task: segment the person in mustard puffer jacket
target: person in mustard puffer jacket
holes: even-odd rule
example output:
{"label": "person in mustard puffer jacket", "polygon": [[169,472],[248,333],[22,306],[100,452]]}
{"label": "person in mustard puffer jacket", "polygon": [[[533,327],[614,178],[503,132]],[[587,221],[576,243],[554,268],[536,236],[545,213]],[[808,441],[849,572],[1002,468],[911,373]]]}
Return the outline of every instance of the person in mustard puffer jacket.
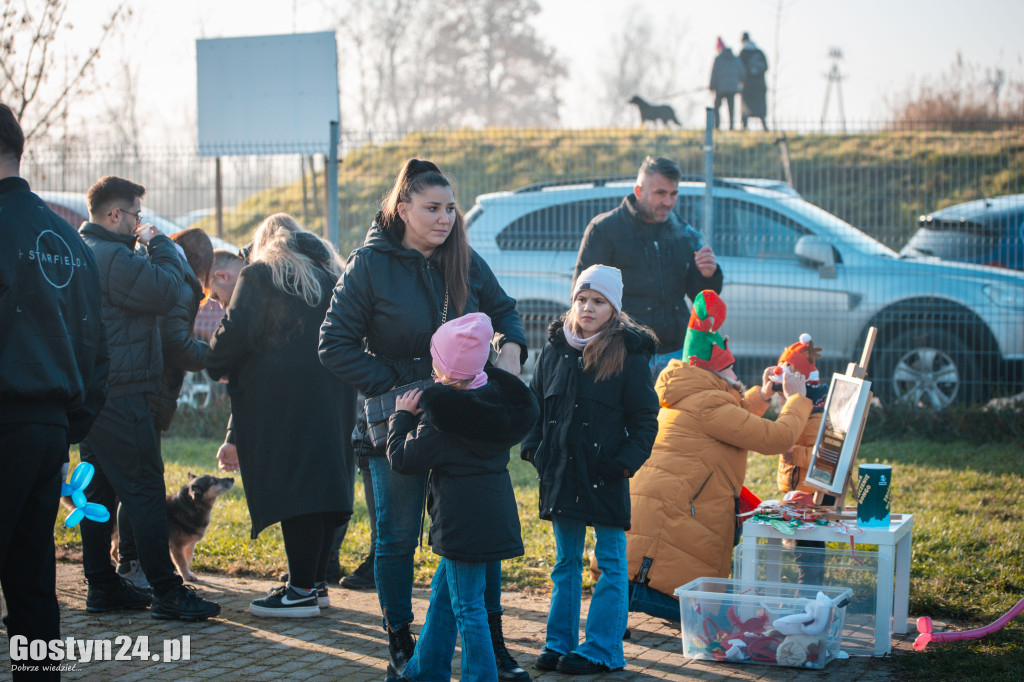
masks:
{"label": "person in mustard puffer jacket", "polygon": [[[736,515],[750,450],[777,455],[792,447],[805,427],[813,405],[805,395],[804,379],[796,373],[786,374],[783,383],[784,407],[775,422],[761,417],[771,401],[771,388],[745,390],[733,370],[734,359],[727,341],[718,331],[725,319],[726,306],[714,292],[706,289],[695,299],[684,349],[684,361],[672,360],[654,385],[660,402],[659,429],[650,460],[634,477],[631,487],[632,528],[627,533],[627,556],[631,587],[631,609],[678,622],[679,608],[673,590],[697,577],[728,577],[738,524]],[[771,367],[764,371],[762,386],[768,386]]]}

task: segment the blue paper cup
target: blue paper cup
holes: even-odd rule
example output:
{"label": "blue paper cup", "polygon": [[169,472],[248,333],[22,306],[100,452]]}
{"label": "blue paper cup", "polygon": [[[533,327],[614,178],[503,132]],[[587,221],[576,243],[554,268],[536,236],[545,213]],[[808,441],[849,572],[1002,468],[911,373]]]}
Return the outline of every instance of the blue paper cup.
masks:
{"label": "blue paper cup", "polygon": [[859,527],[888,527],[890,523],[890,489],[892,469],[890,465],[876,464],[860,464],[858,472],[859,476],[857,488],[857,521]]}

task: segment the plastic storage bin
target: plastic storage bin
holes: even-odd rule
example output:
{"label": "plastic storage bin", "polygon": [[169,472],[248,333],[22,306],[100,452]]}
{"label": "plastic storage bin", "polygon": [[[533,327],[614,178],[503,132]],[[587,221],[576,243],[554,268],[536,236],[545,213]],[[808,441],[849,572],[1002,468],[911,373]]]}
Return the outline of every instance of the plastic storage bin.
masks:
{"label": "plastic storage bin", "polygon": [[808,586],[775,582],[749,581],[706,577],[696,579],[674,590],[680,605],[683,651],[686,658],[820,669],[837,657],[841,649],[845,607],[852,593],[848,588]]}
{"label": "plastic storage bin", "polygon": [[[826,586],[851,588],[853,595],[846,609],[843,636],[843,650],[853,656],[874,656],[878,562],[878,551],[859,548],[852,552],[848,545],[843,548],[827,548],[787,547],[783,545],[744,541],[734,549],[733,576],[739,580],[779,582],[795,584],[801,582],[801,577],[809,583],[813,580]],[[747,576],[743,571],[743,565],[754,566],[752,574]],[[748,551],[754,554],[753,561],[745,561]],[[799,569],[800,564],[804,565],[803,576]]]}

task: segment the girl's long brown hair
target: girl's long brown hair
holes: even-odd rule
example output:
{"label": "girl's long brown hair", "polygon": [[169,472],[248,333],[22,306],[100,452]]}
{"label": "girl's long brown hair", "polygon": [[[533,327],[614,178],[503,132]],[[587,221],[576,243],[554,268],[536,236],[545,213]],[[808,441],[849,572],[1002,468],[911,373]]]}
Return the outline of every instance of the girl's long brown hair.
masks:
{"label": "girl's long brown hair", "polygon": [[[595,372],[595,381],[601,381],[616,376],[622,371],[627,354],[623,331],[628,328],[641,332],[646,332],[656,339],[653,331],[635,321],[627,313],[613,311],[612,316],[596,338],[586,344],[583,353],[583,368],[585,372]],[[580,334],[574,307],[565,314],[565,323],[575,335]]]}
{"label": "girl's long brown hair", "polygon": [[[433,162],[413,158],[405,162],[396,177],[393,185],[382,201],[378,226],[390,232],[401,242],[404,237],[405,225],[398,213],[398,205],[403,202],[410,203],[413,197],[430,187],[453,187],[448,179]],[[448,318],[462,315],[468,298],[468,285],[471,256],[462,213],[456,203],[456,216],[447,239],[436,249],[436,257],[455,313]]]}

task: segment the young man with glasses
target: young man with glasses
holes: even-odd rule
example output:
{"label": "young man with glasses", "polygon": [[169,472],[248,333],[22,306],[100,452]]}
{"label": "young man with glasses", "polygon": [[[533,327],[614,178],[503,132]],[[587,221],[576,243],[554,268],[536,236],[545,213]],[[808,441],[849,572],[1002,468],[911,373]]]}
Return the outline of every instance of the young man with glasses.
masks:
{"label": "young man with glasses", "polygon": [[[145,187],[121,178],[109,176],[100,179],[87,193],[89,220],[78,230],[94,254],[99,267],[102,296],[102,313],[110,349],[110,394],[103,409],[81,445],[81,458],[95,466],[95,475],[87,491],[88,499],[113,510],[118,498],[134,531],[140,563],[153,590],[152,598],[120,577],[109,562],[111,523],[82,522],[84,574],[89,585],[86,610],[92,612],[144,609],[151,604],[152,617],[166,619],[201,620],[220,614],[219,604],[201,598],[177,576],[169,555],[164,479],[158,439],[146,395],[157,390],[163,366],[158,317],[167,314],[175,304],[184,278],[184,263],[171,240],[152,225],[142,223],[141,202]],[[143,244],[144,250],[136,250],[136,242]]]}

